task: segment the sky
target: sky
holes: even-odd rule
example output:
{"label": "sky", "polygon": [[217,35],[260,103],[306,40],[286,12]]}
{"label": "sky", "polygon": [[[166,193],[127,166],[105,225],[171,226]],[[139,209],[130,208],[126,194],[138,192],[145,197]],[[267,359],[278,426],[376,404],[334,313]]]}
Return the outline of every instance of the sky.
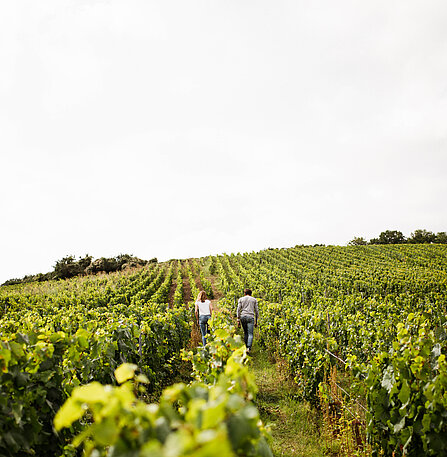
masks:
{"label": "sky", "polygon": [[105,257],[126,253],[163,260],[318,243],[343,245],[356,236],[377,237],[382,230],[400,230],[408,237],[416,228],[447,232],[447,3],[443,0],[358,1],[174,0],[27,0],[0,3],[0,281],[51,270],[56,261],[67,255]]}

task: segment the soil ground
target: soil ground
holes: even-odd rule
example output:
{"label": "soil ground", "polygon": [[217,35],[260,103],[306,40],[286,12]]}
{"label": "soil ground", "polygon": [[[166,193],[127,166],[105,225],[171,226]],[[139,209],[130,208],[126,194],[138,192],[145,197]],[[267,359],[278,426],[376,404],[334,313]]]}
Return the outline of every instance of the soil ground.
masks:
{"label": "soil ground", "polygon": [[191,288],[189,283],[189,279],[186,274],[186,272],[183,268],[182,272],[183,288],[183,301],[188,308],[188,303],[192,300],[191,293]]}
{"label": "soil ground", "polygon": [[173,278],[170,289],[168,297],[169,308],[170,306],[172,309],[173,304],[174,296],[176,290],[177,284],[177,282],[175,278]]}
{"label": "soil ground", "polygon": [[[191,259],[189,262],[189,265],[194,277],[196,285],[199,290],[199,291],[204,289],[203,288],[200,278],[200,277],[194,268]],[[194,298],[196,298],[195,296]]]}
{"label": "soil ground", "polygon": [[219,288],[217,284],[218,284],[218,280],[217,277],[213,276],[207,276],[207,278],[210,282],[213,290],[214,297],[213,301],[217,301],[216,302],[222,298],[223,298],[224,295],[223,294]]}

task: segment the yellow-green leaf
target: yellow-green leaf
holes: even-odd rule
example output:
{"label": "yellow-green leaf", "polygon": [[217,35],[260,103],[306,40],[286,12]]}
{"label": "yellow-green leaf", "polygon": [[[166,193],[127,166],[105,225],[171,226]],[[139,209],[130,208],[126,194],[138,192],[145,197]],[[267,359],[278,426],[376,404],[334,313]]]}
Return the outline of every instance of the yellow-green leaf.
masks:
{"label": "yellow-green leaf", "polygon": [[78,387],[73,390],[72,397],[75,400],[86,403],[107,403],[109,396],[110,386],[103,386],[98,382],[93,382],[83,386]]}
{"label": "yellow-green leaf", "polygon": [[124,363],[117,368],[114,373],[117,381],[120,384],[134,377],[136,369],[139,368],[134,364]]}
{"label": "yellow-green leaf", "polygon": [[83,409],[82,404],[70,397],[63,405],[56,414],[54,420],[54,425],[57,431],[65,427],[69,427],[72,423],[81,418],[84,412],[84,407]]}

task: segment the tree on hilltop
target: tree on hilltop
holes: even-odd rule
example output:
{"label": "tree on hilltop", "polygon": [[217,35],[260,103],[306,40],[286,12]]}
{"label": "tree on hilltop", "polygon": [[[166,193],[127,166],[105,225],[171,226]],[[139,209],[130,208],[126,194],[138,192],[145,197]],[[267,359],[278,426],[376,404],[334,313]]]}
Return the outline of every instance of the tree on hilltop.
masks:
{"label": "tree on hilltop", "polygon": [[433,232],[425,230],[426,229],[419,229],[414,231],[415,232],[411,234],[411,237],[407,240],[411,243],[420,244],[428,243],[432,243],[436,242],[437,237]]}
{"label": "tree on hilltop", "polygon": [[392,230],[386,230],[388,231],[381,232],[379,236],[379,238],[373,239],[370,240],[370,244],[400,244],[405,243],[406,239],[403,234],[402,232],[396,230],[390,231]]}

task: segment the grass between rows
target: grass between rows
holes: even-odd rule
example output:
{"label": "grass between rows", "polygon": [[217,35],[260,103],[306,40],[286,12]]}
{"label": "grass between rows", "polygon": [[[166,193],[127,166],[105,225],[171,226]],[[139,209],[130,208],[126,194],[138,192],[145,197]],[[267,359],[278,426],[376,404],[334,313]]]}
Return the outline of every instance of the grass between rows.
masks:
{"label": "grass between rows", "polygon": [[294,457],[298,456],[317,457],[324,455],[324,451],[321,447],[317,413],[311,409],[310,405],[297,399],[296,390],[293,381],[287,378],[279,364],[270,359],[264,350],[257,343],[255,338],[250,363],[250,368],[255,377],[259,391],[256,398],[256,403],[262,420],[270,429],[273,439],[271,447],[275,457]]}

